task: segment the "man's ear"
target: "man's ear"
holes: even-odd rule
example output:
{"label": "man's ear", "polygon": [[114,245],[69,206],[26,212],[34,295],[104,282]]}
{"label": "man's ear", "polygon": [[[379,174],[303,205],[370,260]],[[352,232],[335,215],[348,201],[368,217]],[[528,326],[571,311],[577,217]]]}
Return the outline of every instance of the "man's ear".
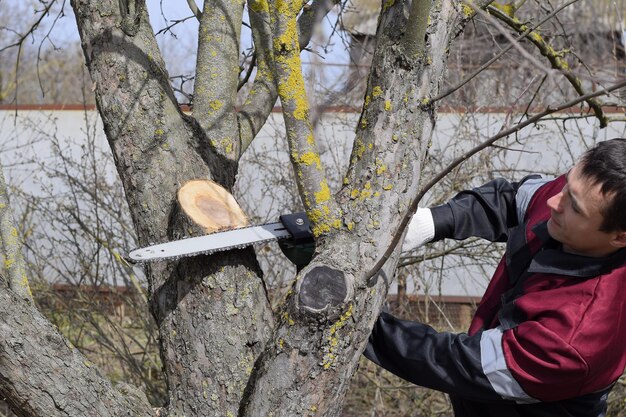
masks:
{"label": "man's ear", "polygon": [[621,231],[623,232],[618,232],[614,239],[611,241],[611,245],[615,247],[620,248],[626,247],[626,231]]}

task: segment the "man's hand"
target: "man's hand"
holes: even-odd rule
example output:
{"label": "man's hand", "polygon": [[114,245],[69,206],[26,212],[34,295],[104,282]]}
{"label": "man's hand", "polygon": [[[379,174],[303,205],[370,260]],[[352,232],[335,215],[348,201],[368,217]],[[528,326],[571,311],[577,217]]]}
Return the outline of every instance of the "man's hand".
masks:
{"label": "man's hand", "polygon": [[408,228],[402,248],[402,251],[408,251],[416,249],[433,239],[435,233],[433,217],[432,218],[431,209],[419,207],[410,222]]}

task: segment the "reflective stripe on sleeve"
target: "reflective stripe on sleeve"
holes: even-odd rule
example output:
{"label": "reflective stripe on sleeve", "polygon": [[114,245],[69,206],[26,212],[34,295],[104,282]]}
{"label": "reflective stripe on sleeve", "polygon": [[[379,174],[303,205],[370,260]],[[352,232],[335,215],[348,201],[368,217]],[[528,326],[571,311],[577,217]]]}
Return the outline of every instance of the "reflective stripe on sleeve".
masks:
{"label": "reflective stripe on sleeve", "polygon": [[503,333],[500,328],[483,331],[480,342],[481,356],[481,363],[483,371],[495,392],[505,399],[512,400],[518,403],[535,403],[539,401],[526,394],[520,385],[513,377],[507,367],[502,346],[502,337]]}
{"label": "reflective stripe on sleeve", "polygon": [[520,224],[524,221],[525,213],[535,193],[540,187],[549,182],[554,180],[554,178],[533,178],[524,182],[519,188],[516,195],[516,205],[518,220]]}

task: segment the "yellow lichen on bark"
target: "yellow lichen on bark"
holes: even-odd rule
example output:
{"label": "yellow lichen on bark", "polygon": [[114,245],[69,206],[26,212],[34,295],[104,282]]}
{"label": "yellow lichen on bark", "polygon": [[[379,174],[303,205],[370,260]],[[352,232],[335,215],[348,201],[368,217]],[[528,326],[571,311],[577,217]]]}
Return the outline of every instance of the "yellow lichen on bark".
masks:
{"label": "yellow lichen on bark", "polygon": [[314,165],[317,169],[321,169],[321,160],[319,154],[313,151],[308,151],[299,156],[298,160],[308,166]]}
{"label": "yellow lichen on bark", "polygon": [[269,5],[267,1],[268,0],[252,0],[248,2],[248,5],[251,11],[258,13],[267,13],[269,10]]}
{"label": "yellow lichen on bark", "polygon": [[327,345],[324,350],[326,351],[321,364],[325,370],[330,368],[334,363],[337,356],[336,350],[339,345],[338,331],[345,326],[348,320],[352,317],[353,311],[353,306],[351,303],[347,310],[340,317],[329,329],[329,334],[327,338]]}
{"label": "yellow lichen on bark", "polygon": [[383,11],[385,11],[394,5],[395,1],[393,0],[386,0],[383,6]]}
{"label": "yellow lichen on bark", "polygon": [[10,288],[27,301],[32,302],[32,296],[26,272],[26,265],[22,253],[22,242],[17,228],[13,226],[14,220],[8,203],[7,188],[3,173],[0,168],[0,201],[0,238],[4,252],[4,267],[8,283]]}
{"label": "yellow lichen on bark", "polygon": [[278,37],[274,39],[274,48],[278,50],[285,50],[289,51],[294,50],[298,47],[297,40],[298,40],[297,31],[297,25],[295,19],[290,19],[286,24],[285,30]]}
{"label": "yellow lichen on bark", "polygon": [[281,100],[292,101],[294,106],[293,117],[300,121],[305,121],[308,115],[309,107],[305,87],[304,78],[302,74],[300,58],[298,54],[288,54],[287,56],[281,55],[276,57],[277,64],[281,66],[287,77],[278,83],[278,92]]}
{"label": "yellow lichen on bark", "polygon": [[271,12],[272,25],[274,29],[273,52],[278,92],[283,108],[291,159],[304,205],[312,225],[313,235],[318,236],[342,225],[340,211],[336,208],[322,167],[320,155],[315,142],[312,125],[309,119],[310,112],[300,57],[296,17],[303,5],[301,1],[278,0],[274,3]]}
{"label": "yellow lichen on bark", "polygon": [[216,111],[222,108],[223,107],[223,103],[219,100],[214,100],[209,103],[209,105],[212,110]]}
{"label": "yellow lichen on bark", "polygon": [[320,186],[320,191],[319,191],[315,193],[315,197],[316,203],[321,204],[322,204],[330,200],[331,195],[329,187],[327,182],[325,178],[321,183]]}
{"label": "yellow lichen on bark", "polygon": [[465,19],[468,19],[474,16],[476,14],[475,10],[468,4],[472,4],[471,0],[466,2],[462,2],[461,5],[461,11]]}
{"label": "yellow lichen on bark", "polygon": [[[312,209],[308,212],[309,218],[312,223],[312,231],[314,236],[317,237],[334,229],[340,229],[342,225],[342,222],[340,218],[334,217],[329,208],[328,204],[325,204]],[[319,198],[325,198],[324,193]],[[328,200],[326,203],[330,202],[330,193]]]}
{"label": "yellow lichen on bark", "polygon": [[512,2],[502,4],[495,2],[494,1],[491,5],[496,8],[500,10],[508,16],[512,18],[514,17],[516,10],[516,5]]}
{"label": "yellow lichen on bark", "polygon": [[279,35],[273,40],[274,44],[275,56],[276,63],[280,68],[284,76],[278,84],[278,91],[279,95],[283,101],[293,101],[295,108],[292,115],[298,120],[305,120],[309,110],[308,102],[306,96],[305,86],[300,57],[296,16],[301,6],[300,2],[293,2],[281,0],[276,3],[276,11],[283,22]]}

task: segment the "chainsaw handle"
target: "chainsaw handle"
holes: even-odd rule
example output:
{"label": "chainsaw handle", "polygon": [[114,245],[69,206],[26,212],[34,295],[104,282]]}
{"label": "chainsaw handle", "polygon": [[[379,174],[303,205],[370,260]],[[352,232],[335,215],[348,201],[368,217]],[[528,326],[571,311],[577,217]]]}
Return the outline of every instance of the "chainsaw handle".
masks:
{"label": "chainsaw handle", "polygon": [[292,236],[292,240],[294,244],[301,244],[314,242],[314,238],[309,220],[305,212],[301,212],[297,213],[281,215],[278,219]]}
{"label": "chainsaw handle", "polygon": [[310,223],[308,218],[304,212],[282,215],[278,218],[287,231],[292,235],[292,239],[282,239],[278,241],[279,246],[284,255],[296,266],[298,271],[310,263],[315,251],[315,243],[313,234],[310,227]]}

